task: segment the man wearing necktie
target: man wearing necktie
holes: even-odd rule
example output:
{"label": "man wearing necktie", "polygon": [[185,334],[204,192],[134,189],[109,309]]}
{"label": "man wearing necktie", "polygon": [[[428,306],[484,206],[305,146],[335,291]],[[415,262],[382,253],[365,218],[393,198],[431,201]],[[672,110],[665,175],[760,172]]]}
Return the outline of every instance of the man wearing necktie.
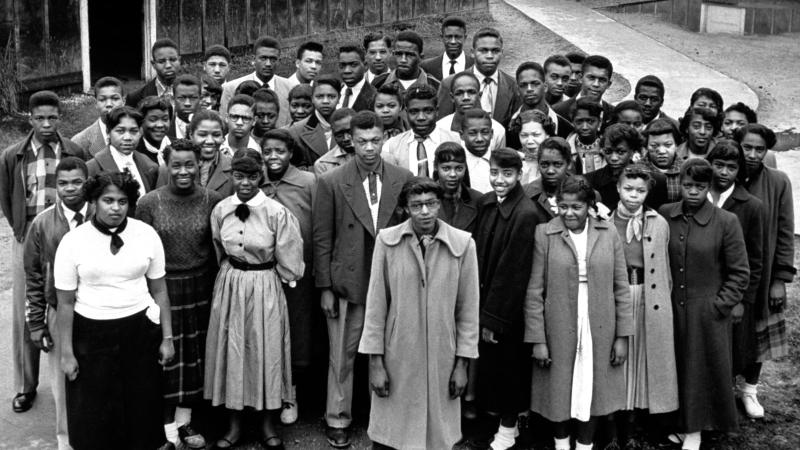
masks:
{"label": "man wearing necktie", "polygon": [[448,17],[443,20],[441,27],[441,37],[444,48],[444,53],[424,60],[420,65],[425,71],[438,80],[442,80],[447,77],[463,71],[473,64],[473,58],[462,49],[467,35],[466,22],[462,19],[458,17]]}
{"label": "man wearing necktie", "polygon": [[33,220],[25,243],[24,258],[26,278],[26,294],[25,313],[31,342],[39,349],[48,353],[48,362],[52,377],[50,381],[56,408],[56,435],[59,449],[69,449],[67,426],[65,386],[65,378],[60,368],[60,351],[58,326],[56,320],[57,300],[53,283],[53,269],[56,250],[64,235],[91,217],[92,211],[89,204],[85,201],[82,191],[88,175],[88,170],[84,161],[76,157],[66,157],[61,160],[55,169],[58,201],[52,206],[46,209]]}
{"label": "man wearing necktie", "polygon": [[340,76],[344,84],[344,88],[340,96],[340,101],[337,106],[337,109],[350,108],[357,112],[362,110],[371,109],[376,93],[375,88],[366,80],[365,73],[366,69],[365,60],[365,53],[363,49],[356,45],[347,44],[339,47],[338,68]]}
{"label": "man wearing necktie", "polygon": [[361,111],[351,118],[351,130],[355,157],[335,170],[326,172],[319,177],[317,191],[312,209],[314,262],[316,286],[321,290],[321,305],[327,320],[330,347],[326,415],[328,443],[337,448],[344,448],[350,444],[350,425],[352,421],[353,366],[364,323],[365,305],[373,249],[377,232],[382,229],[399,223],[403,213],[397,210],[397,202],[403,183],[412,176],[409,171],[384,162],[381,156],[383,145],[383,125],[377,115],[370,111]]}
{"label": "man wearing necktie", "polygon": [[441,133],[436,129],[437,111],[437,92],[429,86],[414,86],[406,92],[406,110],[411,129],[390,138],[386,143],[384,149],[384,159],[388,162],[410,170],[413,174],[423,177],[430,177],[433,173],[433,160],[436,149],[443,141]]}

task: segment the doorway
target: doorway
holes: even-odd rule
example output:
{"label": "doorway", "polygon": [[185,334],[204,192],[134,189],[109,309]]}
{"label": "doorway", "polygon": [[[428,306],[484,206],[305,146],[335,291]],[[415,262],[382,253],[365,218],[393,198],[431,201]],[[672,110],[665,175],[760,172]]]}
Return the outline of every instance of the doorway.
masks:
{"label": "doorway", "polygon": [[141,0],[110,1],[106,0],[88,0],[91,77],[92,82],[104,76],[115,76],[123,81],[140,80],[142,73],[144,36],[143,31],[144,10]]}

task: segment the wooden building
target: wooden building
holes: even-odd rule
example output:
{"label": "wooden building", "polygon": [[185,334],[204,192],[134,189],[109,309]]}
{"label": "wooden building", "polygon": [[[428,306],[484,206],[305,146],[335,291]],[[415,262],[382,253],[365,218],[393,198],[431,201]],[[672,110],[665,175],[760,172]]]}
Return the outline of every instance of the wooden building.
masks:
{"label": "wooden building", "polygon": [[0,0],[0,45],[6,44],[24,91],[80,86],[87,92],[93,81],[104,75],[114,74],[131,79],[151,77],[149,49],[155,40],[162,37],[170,37],[178,43],[182,55],[201,54],[208,45],[221,44],[234,48],[249,45],[259,36],[267,34],[289,41],[295,41],[307,36],[368,26],[398,22],[428,15],[462,12],[488,8],[488,0]]}

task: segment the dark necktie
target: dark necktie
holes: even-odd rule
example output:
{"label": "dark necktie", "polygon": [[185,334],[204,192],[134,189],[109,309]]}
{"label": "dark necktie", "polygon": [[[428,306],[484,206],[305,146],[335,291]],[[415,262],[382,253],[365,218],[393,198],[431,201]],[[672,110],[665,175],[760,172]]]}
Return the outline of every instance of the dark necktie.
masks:
{"label": "dark necktie", "polygon": [[368,179],[370,198],[370,203],[373,205],[378,203],[377,180],[377,175],[375,171],[370,171],[368,175]]}
{"label": "dark necktie", "polygon": [[418,143],[417,146],[417,151],[418,171],[417,175],[421,177],[429,177],[428,170],[427,152],[423,143],[426,138],[419,136],[414,136]]}
{"label": "dark necktie", "polygon": [[342,104],[342,108],[348,108],[350,99],[353,93],[351,87],[346,87],[344,98]]}
{"label": "dark necktie", "polygon": [[76,226],[76,227],[80,225],[84,222],[84,218],[82,214],[80,212],[76,212],[73,217],[74,222],[75,220]]}
{"label": "dark necktie", "polygon": [[450,60],[450,64],[449,75],[453,75],[456,73],[455,68],[455,66],[457,62],[456,60]]}
{"label": "dark necktie", "polygon": [[425,257],[426,253],[426,251],[429,246],[434,241],[434,237],[435,236],[426,234],[422,236],[419,240],[420,244],[420,248],[422,253],[423,258]]}

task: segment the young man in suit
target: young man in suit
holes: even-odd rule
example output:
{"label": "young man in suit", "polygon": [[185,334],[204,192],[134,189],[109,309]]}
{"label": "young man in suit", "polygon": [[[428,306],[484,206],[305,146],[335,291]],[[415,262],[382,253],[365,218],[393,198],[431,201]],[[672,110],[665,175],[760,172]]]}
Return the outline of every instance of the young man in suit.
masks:
{"label": "young man in suit", "polygon": [[56,250],[64,235],[90,218],[93,210],[83,197],[83,186],[88,176],[86,164],[81,158],[67,157],[62,159],[56,167],[56,188],[58,200],[54,205],[46,209],[33,220],[26,241],[24,253],[24,261],[26,276],[26,320],[30,335],[30,339],[36,347],[48,354],[48,364],[52,375],[51,386],[55,403],[56,418],[55,422],[58,450],[70,450],[67,425],[65,378],[60,366],[60,336],[56,319],[57,299],[53,279],[53,268]]}
{"label": "young man in suit", "polygon": [[112,77],[103,77],[96,82],[94,86],[94,91],[96,102],[96,107],[99,113],[99,119],[72,137],[71,140],[79,146],[87,153],[93,156],[106,147],[108,143],[108,137],[106,127],[106,119],[108,112],[117,107],[125,105],[125,94],[123,85],[119,79]]}
{"label": "young man in suit", "polygon": [[39,365],[39,350],[30,339],[25,321],[25,273],[23,265],[23,257],[26,234],[35,216],[56,202],[56,167],[61,159],[70,156],[86,159],[87,155],[80,147],[62,136],[58,131],[60,116],[60,105],[58,96],[50,91],[39,91],[29,98],[30,123],[32,130],[24,139],[6,148],[0,156],[0,206],[5,217],[14,232],[14,240],[11,245],[12,279],[12,362],[14,374],[14,387],[17,393],[12,402],[14,412],[25,412],[32,407],[38,385]]}
{"label": "young man in suit", "polygon": [[178,139],[188,138],[187,129],[192,116],[198,109],[201,97],[202,91],[201,81],[193,75],[189,74],[182,74],[175,79],[174,86],[174,99],[175,111],[173,131],[171,135]]}
{"label": "young man in suit", "polygon": [[[482,28],[473,36],[473,50],[474,64],[469,70],[478,78],[480,85],[480,107],[492,115],[495,120],[507,128],[513,114],[521,106],[521,99],[514,78],[506,73],[499,70],[503,52],[503,40],[499,32],[492,28]],[[439,115],[443,117],[454,112],[455,107],[450,94],[452,77],[448,77],[443,81],[439,91]]]}
{"label": "young man in suit", "polygon": [[410,129],[387,140],[383,147],[383,157],[385,161],[410,171],[416,176],[432,178],[434,172],[434,154],[439,145],[447,140],[441,131],[436,128],[437,116],[437,92],[431,86],[413,86],[406,92],[405,101]]}
{"label": "young man in suit", "polygon": [[363,46],[366,53],[367,70],[365,75],[368,83],[372,83],[378,76],[388,73],[390,70],[388,63],[390,55],[390,50],[392,46],[392,39],[380,31],[365,34],[363,41]]}
{"label": "young man in suit", "polygon": [[231,55],[229,50],[225,47],[221,45],[212,45],[206,49],[204,54],[203,65],[204,72],[210,77],[217,82],[220,86],[227,81],[227,77],[230,70]]}
{"label": "young man in suit", "polygon": [[258,38],[253,45],[254,61],[254,72],[245,76],[223,83],[223,91],[220,104],[220,112],[223,117],[227,116],[228,105],[238,86],[245,81],[254,81],[259,85],[267,87],[276,93],[280,102],[280,112],[276,126],[281,127],[290,123],[289,114],[288,93],[292,89],[287,80],[275,74],[280,56],[280,44],[277,39],[269,36]]}
{"label": "young man in suit", "polygon": [[316,41],[309,41],[300,45],[297,51],[295,64],[297,71],[287,79],[290,89],[300,84],[312,84],[316,77],[322,73],[324,46]]}
{"label": "young man in suit", "polygon": [[168,38],[156,40],[151,49],[152,60],[151,64],[156,73],[156,77],[147,82],[144,86],[128,95],[126,102],[127,105],[135,108],[144,97],[151,96],[167,96],[171,98],[174,94],[172,85],[181,67],[181,62],[177,44],[172,40]]}
{"label": "young man in suit", "polygon": [[341,84],[337,78],[331,75],[322,75],[313,86],[312,101],[315,111],[310,117],[291,126],[289,131],[294,139],[297,147],[292,157],[292,164],[304,170],[311,170],[315,161],[330,150],[335,143],[330,120],[338,102],[341,89]]}
{"label": "young man in suit", "polygon": [[467,35],[466,24],[464,20],[458,17],[448,17],[442,22],[441,31],[441,36],[445,50],[444,54],[426,59],[421,63],[421,67],[429,74],[438,80],[442,80],[446,77],[463,71],[467,68],[473,65],[473,59],[463,51],[463,45]]}
{"label": "young man in suit", "polygon": [[[152,162],[149,158],[135,150],[141,137],[141,129],[143,117],[139,111],[130,107],[124,106],[112,110],[108,116],[109,147],[100,152],[91,160],[87,164],[90,177],[105,171],[121,171],[128,168],[134,178],[140,185],[139,191],[140,197],[151,190],[155,189],[158,177],[158,165]],[[136,205],[131,205],[131,210]]]}
{"label": "young man in suit", "polygon": [[608,125],[613,111],[613,106],[601,98],[612,83],[613,66],[610,60],[600,55],[592,55],[585,58],[582,66],[581,89],[575,97],[552,106],[553,110],[562,117],[569,117],[571,110],[577,99],[587,97],[600,104],[603,110],[601,121],[604,125]]}
{"label": "young man in suit", "polygon": [[581,84],[583,62],[585,61],[586,56],[580,53],[574,52],[570,52],[565,55],[570,64],[571,72],[570,78],[566,88],[565,93],[569,98],[575,97],[580,90]]}
{"label": "young man in suit", "polygon": [[320,176],[312,210],[313,228],[313,249],[316,285],[321,291],[321,306],[327,318],[330,346],[326,416],[328,444],[336,448],[344,448],[350,445],[350,427],[352,420],[353,367],[364,324],[366,297],[375,238],[379,230],[398,224],[403,216],[397,212],[398,200],[403,184],[412,176],[408,171],[383,162],[381,157],[383,133],[381,120],[372,111],[360,111],[350,121],[356,157],[340,167]]}
{"label": "young man in suit", "polygon": [[666,115],[661,109],[663,105],[664,101],[665,90],[663,82],[655,75],[646,75],[636,82],[634,94],[634,100],[638,103],[642,110],[643,125],[646,125],[658,118],[666,118],[678,126],[678,124],[676,120]]}
{"label": "young man in suit", "polygon": [[[515,113],[512,119],[516,119],[523,111],[536,109],[547,115],[551,120],[554,126],[556,136],[566,138],[573,130],[572,124],[565,118],[557,114],[546,101],[547,80],[545,70],[537,62],[524,62],[517,68],[516,75],[517,84],[522,100],[522,105]],[[520,148],[519,135],[520,127],[517,120],[513,120],[506,135],[506,142],[509,147],[516,149]]]}
{"label": "young man in suit", "polygon": [[398,33],[393,44],[392,53],[396,63],[396,69],[375,78],[372,83],[374,87],[379,88],[385,84],[396,84],[402,93],[409,89],[413,86],[428,85],[437,90],[439,86],[439,81],[425,72],[420,66],[421,57],[423,53],[423,39],[415,32],[407,30]]}
{"label": "young man in suit", "polygon": [[331,116],[331,128],[336,145],[328,152],[315,161],[313,167],[313,172],[318,176],[326,172],[334,169],[350,161],[355,156],[352,138],[350,133],[351,125],[351,119],[357,113],[349,108],[342,108],[336,110]]}
{"label": "young man in suit", "polygon": [[365,76],[365,54],[364,50],[356,45],[344,45],[339,47],[338,66],[340,76],[344,84],[337,107],[337,109],[344,108],[350,108],[356,111],[367,110],[371,109],[376,94],[376,90],[367,80]]}

